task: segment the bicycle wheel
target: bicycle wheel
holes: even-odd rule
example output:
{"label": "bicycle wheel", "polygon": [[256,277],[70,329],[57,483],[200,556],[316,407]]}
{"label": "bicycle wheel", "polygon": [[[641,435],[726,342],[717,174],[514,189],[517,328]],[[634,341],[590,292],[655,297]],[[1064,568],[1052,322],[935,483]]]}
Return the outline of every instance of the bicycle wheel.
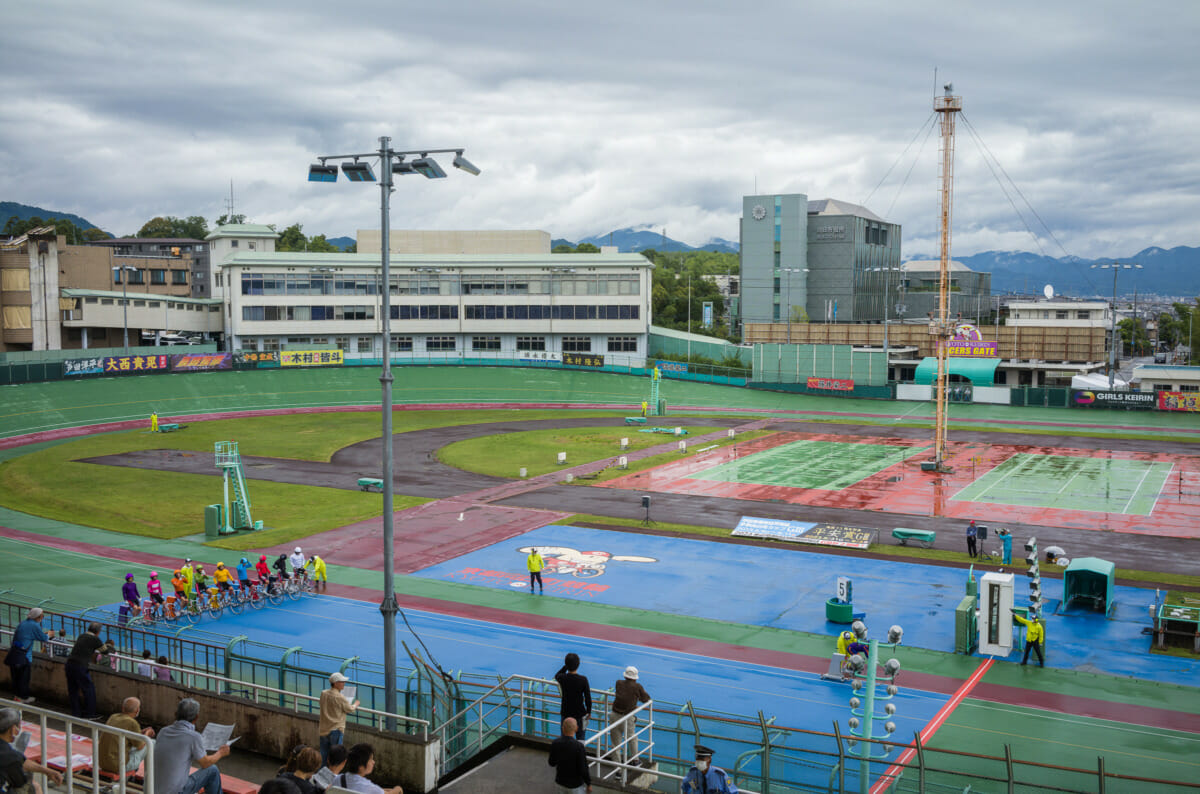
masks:
{"label": "bicycle wheel", "polygon": [[234,615],[241,614],[246,605],[238,593],[229,593],[226,599],[226,606]]}
{"label": "bicycle wheel", "polygon": [[179,620],[178,606],[174,604],[166,604],[162,610],[162,620],[170,624],[173,624]]}
{"label": "bicycle wheel", "polygon": [[181,616],[184,620],[192,624],[198,623],[201,617],[201,612],[198,604],[194,601],[190,601],[182,608]]}
{"label": "bicycle wheel", "polygon": [[291,600],[299,600],[301,596],[300,584],[296,579],[289,580],[285,593]]}
{"label": "bicycle wheel", "polygon": [[280,592],[280,587],[278,584],[275,589],[268,594],[267,599],[271,604],[276,606],[282,604],[284,597],[282,592]]}
{"label": "bicycle wheel", "polygon": [[261,589],[257,589],[249,596],[249,604],[254,609],[262,609],[266,603],[266,595]]}

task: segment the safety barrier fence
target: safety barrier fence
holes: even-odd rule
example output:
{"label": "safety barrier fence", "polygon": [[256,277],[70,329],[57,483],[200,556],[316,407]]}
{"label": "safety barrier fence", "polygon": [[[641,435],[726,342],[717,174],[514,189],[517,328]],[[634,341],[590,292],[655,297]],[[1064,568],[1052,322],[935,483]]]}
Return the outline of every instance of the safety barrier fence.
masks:
{"label": "safety barrier fence", "polygon": [[[863,740],[844,735],[835,722],[830,733],[780,726],[775,717],[738,715],[658,700],[615,722],[609,722],[613,692],[593,689],[593,714],[586,742],[598,760],[598,773],[605,778],[657,775],[656,790],[675,791],[691,765],[694,744],[705,744],[717,750],[716,763],[724,767],[741,789],[748,792],[815,791],[960,791],[987,782],[1031,792],[1050,792],[1150,790],[1167,793],[1200,791],[1200,782],[1134,776],[1108,771],[1101,756],[1092,770],[1019,759],[1006,744],[1003,757],[927,747],[917,738],[904,750],[897,738],[867,742],[883,758],[861,759]],[[559,690],[552,680],[517,675],[504,678],[445,672],[410,651],[413,667],[400,670],[402,708],[394,715],[369,704],[382,701],[380,669],[352,659],[344,668],[363,704],[349,719],[350,723],[400,730],[411,735],[440,740],[440,775],[451,771],[509,732],[550,739],[559,735]],[[328,667],[286,680],[301,684],[296,688],[274,686],[263,679],[279,680],[279,664],[258,659],[247,675],[223,675],[210,669],[174,663],[167,666],[173,679],[187,687],[288,709],[301,714],[317,714],[320,690],[327,686]],[[106,660],[117,670],[136,674],[140,659],[136,653],[117,653]],[[199,660],[219,658],[214,651],[183,651],[182,657]],[[0,642],[7,647],[12,628],[0,629]],[[255,652],[277,651],[279,647],[262,644]],[[47,614],[53,626],[63,616]],[[196,643],[186,638],[167,638],[179,643]],[[246,640],[236,637],[229,647]]]}
{"label": "safety barrier fence", "polygon": [[[102,775],[95,772],[100,769],[100,736],[112,736],[118,748],[117,768],[124,769],[130,764],[132,750],[142,757],[143,791],[154,792],[154,739],[144,735],[84,719],[76,718],[55,711],[0,698],[0,708],[12,708],[21,712],[22,728],[13,745],[27,757],[35,757],[40,765],[62,771],[62,782],[55,787],[69,792],[86,791],[98,794],[103,790],[112,790]],[[43,792],[47,791],[47,775],[39,772],[34,777]],[[38,732],[35,741],[25,726],[36,722]]]}

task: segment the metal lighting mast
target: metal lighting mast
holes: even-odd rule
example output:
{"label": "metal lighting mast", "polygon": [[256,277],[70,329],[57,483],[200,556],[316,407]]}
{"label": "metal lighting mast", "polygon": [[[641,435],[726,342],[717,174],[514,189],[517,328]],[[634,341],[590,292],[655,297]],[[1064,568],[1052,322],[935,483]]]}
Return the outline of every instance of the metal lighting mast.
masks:
{"label": "metal lighting mast", "polygon": [[940,253],[938,318],[930,324],[930,334],[936,338],[937,351],[936,400],[934,468],[943,472],[947,430],[947,361],[949,342],[953,335],[953,327],[949,320],[949,303],[952,202],[954,151],[954,135],[956,115],[962,108],[962,97],[952,95],[953,86],[948,82],[944,87],[945,95],[934,99],[934,111],[940,114],[941,145],[940,174],[941,178],[940,201]]}

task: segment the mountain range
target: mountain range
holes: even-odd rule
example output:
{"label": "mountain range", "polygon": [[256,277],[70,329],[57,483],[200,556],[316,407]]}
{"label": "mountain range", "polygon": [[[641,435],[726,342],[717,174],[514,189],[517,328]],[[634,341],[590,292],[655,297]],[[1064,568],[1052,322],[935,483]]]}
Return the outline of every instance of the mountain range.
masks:
{"label": "mountain range", "polygon": [[[1112,270],[1092,267],[1113,262],[1113,257],[1090,259],[1070,256],[1057,258],[1022,251],[988,251],[966,256],[954,256],[955,260],[976,271],[992,273],[992,294],[1012,293],[1038,295],[1048,283],[1058,295],[1104,297],[1112,294]],[[1115,262],[1140,264],[1142,269],[1117,271],[1117,293],[1123,296],[1135,293],[1187,298],[1200,295],[1200,247],[1177,246],[1169,249],[1149,247],[1131,255],[1115,257]],[[667,252],[709,251],[738,253],[738,243],[715,237],[703,245],[693,246],[642,227],[629,227],[587,237],[577,243],[561,238],[552,239],[552,247],[588,243],[598,246],[616,246],[620,252],[638,252],[650,249]],[[80,216],[7,201],[0,203],[0,227],[13,215],[23,220],[36,216],[46,219],[63,218],[83,229],[94,228],[93,224]],[[345,248],[356,241],[351,237],[329,238],[330,243]],[[929,255],[906,255],[905,260],[937,258]]]}

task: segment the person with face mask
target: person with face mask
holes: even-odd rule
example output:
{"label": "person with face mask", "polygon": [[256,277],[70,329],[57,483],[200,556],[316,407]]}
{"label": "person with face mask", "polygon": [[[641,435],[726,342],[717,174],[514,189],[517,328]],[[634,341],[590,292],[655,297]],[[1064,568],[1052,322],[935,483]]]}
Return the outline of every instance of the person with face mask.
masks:
{"label": "person with face mask", "polygon": [[739,791],[736,786],[728,777],[724,770],[711,764],[713,750],[703,745],[695,745],[695,763],[689,770],[681,786],[682,794],[735,794]]}

